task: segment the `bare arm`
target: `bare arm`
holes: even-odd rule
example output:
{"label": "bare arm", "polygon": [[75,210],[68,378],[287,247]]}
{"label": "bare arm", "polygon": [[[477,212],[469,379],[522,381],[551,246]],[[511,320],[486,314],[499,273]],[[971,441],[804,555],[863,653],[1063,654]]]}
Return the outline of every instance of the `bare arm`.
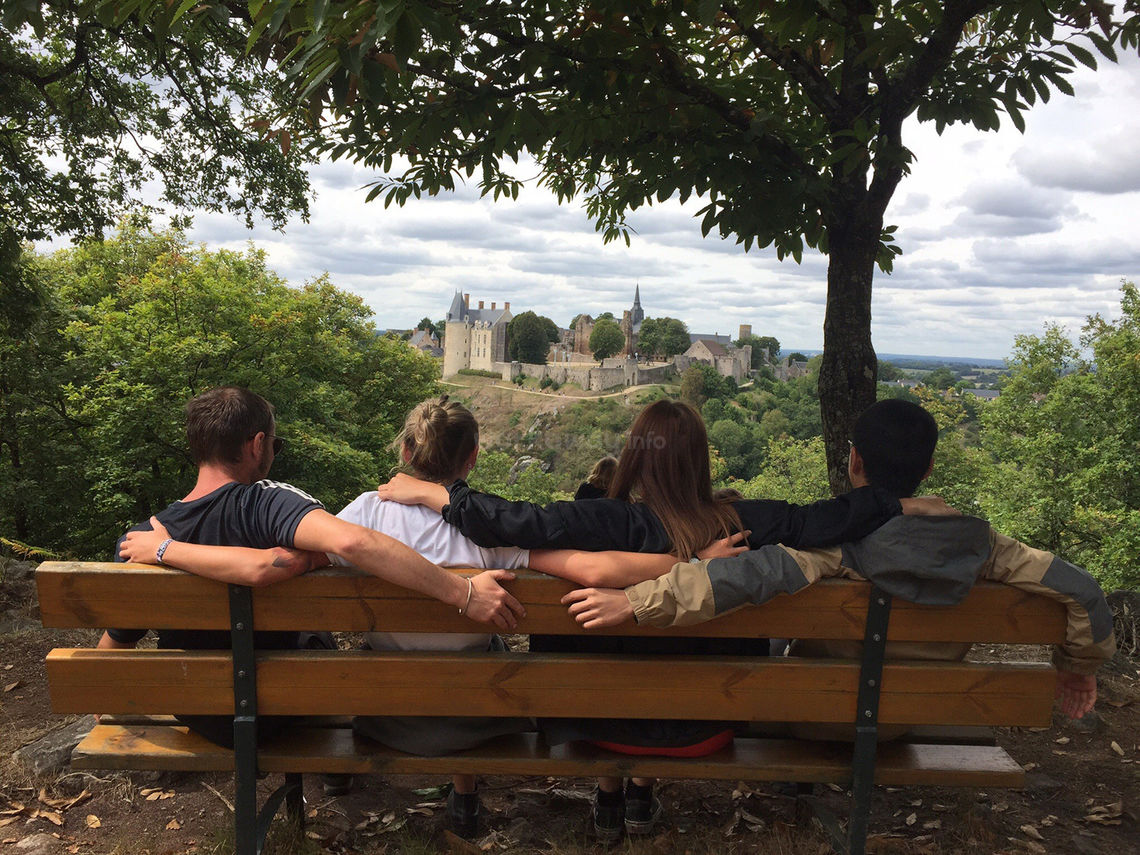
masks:
{"label": "bare arm", "polygon": [[678,561],[675,556],[664,554],[634,553],[615,551],[589,552],[570,550],[532,550],[528,564],[533,569],[586,586],[613,587],[619,588],[657,577],[667,572]]}
{"label": "bare arm", "polygon": [[397,540],[379,532],[341,520],[322,510],[313,510],[304,516],[298,525],[294,538],[295,545],[300,548],[336,554],[361,570],[407,588],[418,591],[456,607],[473,620],[493,623],[503,629],[513,629],[517,624],[517,616],[526,616],[524,607],[499,585],[498,581],[513,579],[515,574],[502,570],[489,570],[470,578],[470,588],[467,578],[443,570]]}
{"label": "bare arm", "polygon": [[381,499],[407,505],[422,505],[440,513],[449,502],[448,489],[440,484],[419,479],[404,473],[399,473],[386,483],[379,486],[377,491]]}
{"label": "bare arm", "polygon": [[[669,571],[678,560],[675,556],[668,554],[640,553],[617,551],[590,552],[574,550],[531,550],[529,567],[582,585],[604,588],[621,588],[661,576]],[[748,550],[747,539],[750,532],[743,531],[715,541],[698,553],[699,558],[730,557]]]}
{"label": "bare arm", "polygon": [[[223,582],[258,587],[293,577],[316,567],[328,565],[328,560],[324,553],[277,547],[266,549],[203,545],[172,541],[166,548],[161,563],[188,571],[204,577]],[[169,538],[169,533],[157,518],[151,517],[152,531],[134,531],[127,534],[120,548],[120,556],[131,563],[158,564],[157,551],[161,544]]]}

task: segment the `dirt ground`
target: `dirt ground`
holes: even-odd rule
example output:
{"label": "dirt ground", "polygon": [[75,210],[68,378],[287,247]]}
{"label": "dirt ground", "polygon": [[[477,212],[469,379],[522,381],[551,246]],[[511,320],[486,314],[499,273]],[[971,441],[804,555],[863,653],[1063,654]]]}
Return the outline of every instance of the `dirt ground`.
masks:
{"label": "dirt ground", "polygon": [[[1029,773],[1029,786],[1023,791],[926,788],[876,789],[869,852],[923,855],[993,853],[1140,853],[1140,660],[1121,656],[1102,671],[1097,715],[1087,722],[1071,723],[1058,718],[1048,730],[1011,729],[999,732],[998,740]],[[43,662],[49,648],[93,644],[94,633],[24,629],[0,636],[0,853],[53,852],[89,855],[208,855],[230,851],[232,780],[226,775],[68,772],[37,780],[8,758],[17,748],[71,720],[51,713]],[[360,777],[349,796],[326,798],[316,777],[306,777],[307,823],[303,838],[282,833],[272,851],[302,855],[396,855],[400,853],[579,853],[607,851],[585,835],[591,783],[583,780],[489,778],[480,783],[488,818],[485,836],[470,844],[447,835],[442,820],[441,779]],[[617,851],[641,853],[778,853],[784,855],[820,855],[830,851],[821,832],[797,812],[796,799],[766,784],[671,781],[658,786],[667,813],[659,835],[643,842],[619,844]],[[0,614],[21,610],[35,618],[35,606],[24,599],[31,587],[20,583],[0,586]],[[837,788],[817,788],[817,794],[837,816],[847,816],[848,795]],[[981,658],[1010,656],[1008,649],[977,650]],[[262,784],[267,794],[281,779],[271,775]]]}

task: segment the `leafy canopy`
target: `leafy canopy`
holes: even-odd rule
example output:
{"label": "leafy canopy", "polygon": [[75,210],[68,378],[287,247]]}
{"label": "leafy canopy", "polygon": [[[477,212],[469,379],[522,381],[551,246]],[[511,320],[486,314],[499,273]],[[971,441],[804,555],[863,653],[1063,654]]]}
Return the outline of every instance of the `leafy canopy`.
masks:
{"label": "leafy canopy", "polygon": [[[382,179],[372,191],[389,203],[454,187],[457,177],[473,178],[493,197],[517,195],[521,183],[509,168],[526,155],[539,162],[541,181],[563,199],[580,197],[607,240],[627,235],[624,212],[671,197],[703,197],[702,229],[799,259],[806,245],[828,250],[827,225],[846,203],[836,192],[845,177],[874,169],[873,195],[889,197],[911,158],[901,141],[901,121],[913,114],[938,126],[969,122],[982,131],[998,128],[1002,112],[1021,128],[1025,109],[1055,89],[1072,93],[1066,78],[1078,63],[1095,66],[1094,50],[1115,58],[1114,42],[1131,47],[1138,43],[1135,9],[1116,19],[1107,5],[1064,0],[1025,3],[967,0],[874,4],[859,0],[788,3],[597,0],[588,4],[540,0],[495,4],[474,0],[351,5],[330,14],[329,4],[312,0],[252,3],[253,33],[290,49],[284,66],[298,102],[310,104],[315,118],[332,115],[319,149],[390,173],[396,154],[411,161],[402,174]],[[877,232],[879,263],[887,269],[896,250],[890,227]]]}
{"label": "leafy canopy", "polygon": [[1093,315],[1084,326],[1080,342],[1092,358],[1082,358],[1081,352],[1060,328],[1048,327],[1042,336],[1018,336],[1001,396],[982,409],[982,446],[999,461],[987,474],[982,505],[998,529],[1087,567],[1107,586],[1140,586],[1140,438],[1140,293],[1132,282],[1122,284],[1121,316],[1112,321]]}
{"label": "leafy canopy", "polygon": [[206,4],[191,14],[187,3],[108,3],[97,0],[48,0],[44,2],[5,2],[0,20],[0,150],[0,230],[26,241],[61,234],[98,237],[126,211],[139,205],[144,183],[158,181],[162,188],[161,205],[237,213],[251,226],[256,215],[281,228],[293,211],[308,216],[307,179],[301,170],[304,148],[291,145],[299,130],[296,114],[288,109],[281,74],[263,50],[247,54],[248,25],[221,4]]}
{"label": "leafy canopy", "polygon": [[320,278],[294,289],[269,270],[261,253],[208,252],[173,232],[154,234],[127,226],[114,239],[47,256],[26,254],[23,271],[31,295],[19,324],[0,327],[0,444],[0,531],[16,530],[18,540],[79,555],[106,557],[121,531],[188,492],[196,471],[185,450],[183,406],[191,396],[219,384],[245,384],[276,404],[280,432],[289,444],[274,464],[273,477],[310,491],[334,510],[377,482],[396,461],[389,447],[408,409],[435,390],[436,363],[395,338],[377,335],[364,302]]}
{"label": "leafy canopy", "polygon": [[596,360],[601,360],[609,358],[619,353],[625,345],[625,336],[618,324],[612,318],[600,318],[594,325],[589,338],[589,347]]}
{"label": "leafy canopy", "polygon": [[637,348],[640,353],[648,355],[659,355],[668,358],[686,351],[690,345],[690,338],[687,325],[681,320],[670,317],[648,318],[643,320],[637,339]]}
{"label": "leafy canopy", "polygon": [[558,341],[558,331],[556,325],[548,318],[538,315],[532,311],[527,311],[513,317],[507,326],[508,354],[512,360],[530,364],[546,364],[551,344]]}

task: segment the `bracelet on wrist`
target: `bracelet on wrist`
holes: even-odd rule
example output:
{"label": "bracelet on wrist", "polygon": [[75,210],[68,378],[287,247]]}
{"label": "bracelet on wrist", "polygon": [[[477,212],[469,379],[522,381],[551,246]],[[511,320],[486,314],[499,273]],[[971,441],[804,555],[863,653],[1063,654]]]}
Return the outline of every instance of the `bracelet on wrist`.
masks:
{"label": "bracelet on wrist", "polygon": [[159,545],[156,551],[156,559],[158,564],[163,565],[164,563],[163,558],[168,548],[173,541],[173,538],[167,538]]}
{"label": "bracelet on wrist", "polygon": [[459,610],[459,615],[465,615],[470,604],[473,591],[473,583],[471,577],[466,577],[467,585],[468,583],[467,596],[464,605]]}

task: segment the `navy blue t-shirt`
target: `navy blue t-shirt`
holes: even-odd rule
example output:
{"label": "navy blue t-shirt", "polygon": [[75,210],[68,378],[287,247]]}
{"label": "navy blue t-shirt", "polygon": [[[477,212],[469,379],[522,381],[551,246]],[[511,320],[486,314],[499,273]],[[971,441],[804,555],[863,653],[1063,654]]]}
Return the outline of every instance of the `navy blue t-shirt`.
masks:
{"label": "navy blue t-shirt", "polygon": [[[229,483],[196,500],[175,502],[155,515],[175,540],[206,545],[238,546],[255,548],[292,547],[297,527],[303,517],[312,510],[323,509],[323,505],[311,496],[288,484],[263,480],[252,484]],[[158,630],[159,648],[186,649],[229,649],[231,644],[230,632],[222,630]],[[296,633],[284,632],[256,633],[255,644],[260,649],[287,649],[295,646]],[[134,644],[148,631],[112,629],[107,632],[117,643]],[[152,530],[148,521],[132,527],[131,531]],[[124,561],[119,555],[120,539],[115,548],[114,561]]]}

